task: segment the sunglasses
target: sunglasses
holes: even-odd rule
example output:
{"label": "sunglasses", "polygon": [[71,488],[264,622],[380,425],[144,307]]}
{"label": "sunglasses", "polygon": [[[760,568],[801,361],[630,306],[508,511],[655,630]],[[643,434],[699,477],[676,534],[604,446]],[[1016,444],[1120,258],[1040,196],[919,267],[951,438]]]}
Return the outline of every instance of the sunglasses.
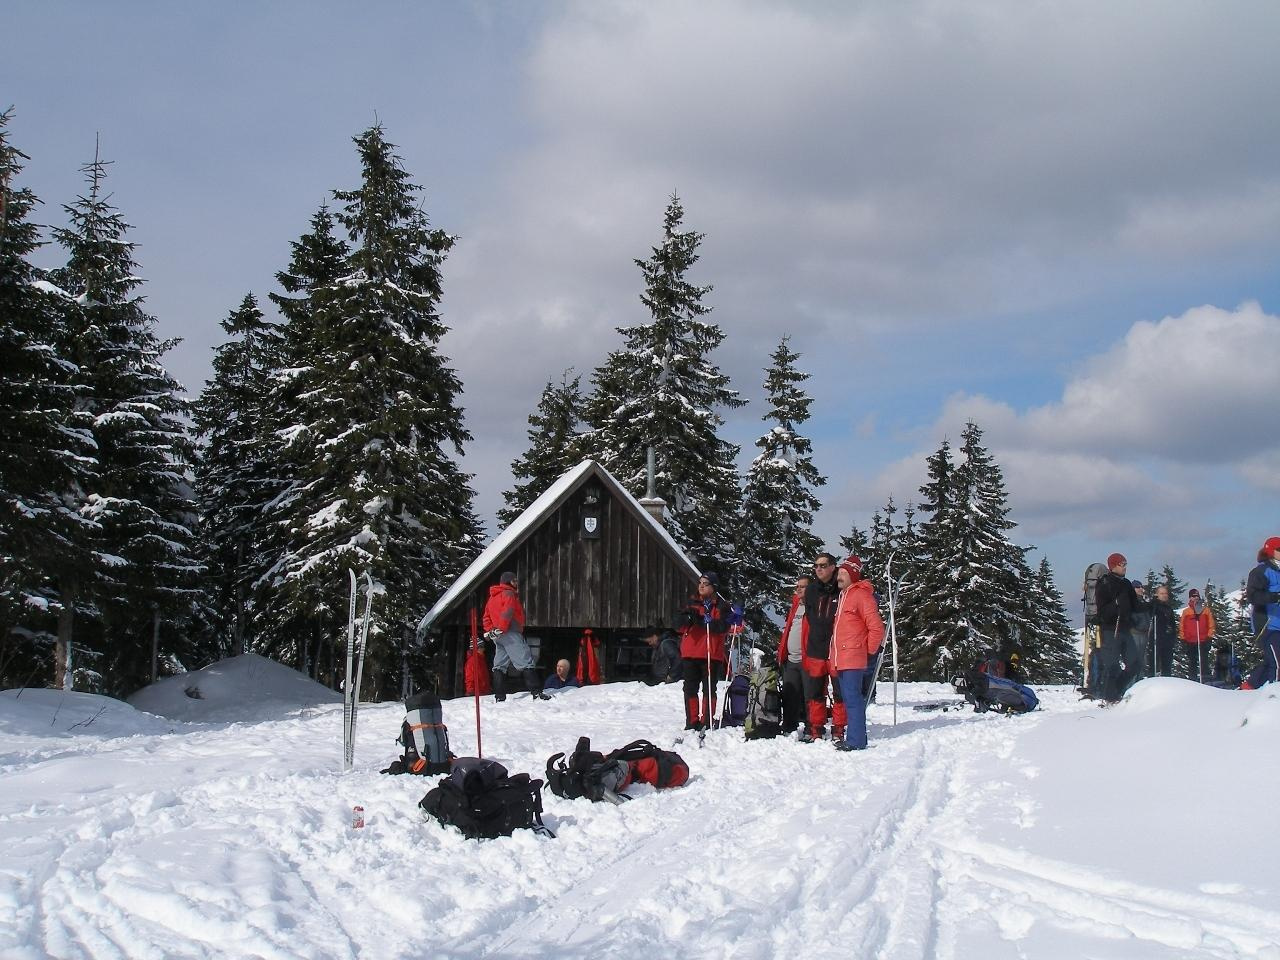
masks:
{"label": "sunglasses", "polygon": [[829,562],[823,561],[821,562],[816,562],[812,565],[815,569],[831,567],[833,565]]}

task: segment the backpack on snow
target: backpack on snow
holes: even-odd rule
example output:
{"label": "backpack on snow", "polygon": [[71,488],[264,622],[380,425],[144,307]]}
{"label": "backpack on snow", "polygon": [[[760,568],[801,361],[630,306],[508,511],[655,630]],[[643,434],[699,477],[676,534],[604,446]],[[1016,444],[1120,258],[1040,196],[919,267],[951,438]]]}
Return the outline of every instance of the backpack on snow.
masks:
{"label": "backpack on snow", "polygon": [[426,691],[406,697],[405,704],[407,712],[397,742],[404,748],[403,755],[381,773],[431,775],[450,772],[453,757],[449,749],[447,727],[443,722],[442,704],[436,694]]}
{"label": "backpack on snow", "polygon": [[1026,713],[1038,707],[1038,697],[1030,688],[1002,677],[996,677],[977,670],[970,670],[953,678],[952,684],[957,693],[963,694],[966,700],[974,705],[974,712],[984,712],[991,710],[1001,713]]}
{"label": "backpack on snow", "polygon": [[624,761],[607,759],[602,753],[591,749],[589,737],[580,737],[572,754],[566,759],[564,753],[558,753],[547,759],[546,771],[548,788],[557,796],[567,799],[587,798],[593,802],[604,800],[619,804],[627,798],[620,793],[630,783],[631,777],[629,766]]}
{"label": "backpack on snow", "polygon": [[532,779],[525,772],[511,777],[505,767],[493,760],[466,757],[454,760],[453,771],[423,797],[419,805],[427,814],[443,825],[456,827],[468,839],[493,839],[500,836],[509,836],[517,829],[530,829],[547,836],[555,836],[542,822],[541,789],[544,781]]}
{"label": "backpack on snow", "polygon": [[780,714],[781,708],[780,677],[776,663],[766,662],[757,667],[751,677],[744,725],[745,739],[770,739],[778,736],[781,724]]}
{"label": "backpack on snow", "polygon": [[616,804],[631,799],[621,792],[632,782],[644,782],[661,789],[683,785],[689,777],[689,767],[677,753],[660,749],[648,741],[636,740],[606,755],[592,750],[588,737],[580,737],[573,753],[566,759],[562,752],[547,759],[547,785],[555,795],[568,799],[586,798],[594,802],[605,800]]}
{"label": "backpack on snow", "polygon": [[690,770],[687,764],[678,753],[660,748],[645,740],[636,740],[611,752],[605,760],[619,760],[628,764],[632,782],[648,783],[658,789],[664,789],[682,786],[687,782]]}
{"label": "backpack on snow", "polygon": [[726,692],[720,723],[720,727],[742,727],[745,723],[750,695],[751,681],[750,677],[744,674],[739,674],[733,678]]}

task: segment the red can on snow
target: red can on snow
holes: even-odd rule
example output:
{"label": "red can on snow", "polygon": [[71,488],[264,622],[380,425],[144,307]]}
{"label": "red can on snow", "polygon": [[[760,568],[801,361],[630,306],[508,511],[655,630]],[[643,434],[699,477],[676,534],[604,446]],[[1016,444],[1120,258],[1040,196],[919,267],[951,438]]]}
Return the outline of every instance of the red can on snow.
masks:
{"label": "red can on snow", "polygon": [[360,805],[353,806],[352,821],[352,829],[358,829],[363,828],[365,824],[364,813],[364,808]]}

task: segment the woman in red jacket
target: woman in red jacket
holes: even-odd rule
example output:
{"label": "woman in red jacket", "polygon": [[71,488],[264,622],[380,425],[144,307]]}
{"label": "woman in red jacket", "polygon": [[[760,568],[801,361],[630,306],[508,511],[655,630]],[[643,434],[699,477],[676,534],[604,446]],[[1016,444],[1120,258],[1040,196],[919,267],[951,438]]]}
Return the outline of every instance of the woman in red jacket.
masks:
{"label": "woman in red jacket", "polygon": [[867,745],[866,716],[866,702],[862,695],[863,680],[870,659],[879,649],[884,637],[884,625],[879,613],[871,583],[861,578],[861,561],[855,555],[842,560],[837,569],[837,581],[841,591],[836,613],[831,646],[831,674],[840,685],[847,714],[847,724],[845,738],[836,742],[836,749],[844,751],[864,749]]}

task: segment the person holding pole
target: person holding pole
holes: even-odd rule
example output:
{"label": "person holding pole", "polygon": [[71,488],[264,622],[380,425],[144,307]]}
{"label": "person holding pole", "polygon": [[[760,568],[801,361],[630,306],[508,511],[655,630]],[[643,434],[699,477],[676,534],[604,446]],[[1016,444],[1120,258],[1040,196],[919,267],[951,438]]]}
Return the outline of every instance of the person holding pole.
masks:
{"label": "person holding pole", "polygon": [[493,689],[496,703],[506,700],[505,682],[508,667],[513,667],[521,671],[533,699],[547,700],[552,699],[542,692],[542,683],[534,666],[532,655],[523,633],[525,625],[525,613],[518,595],[518,577],[513,571],[501,573],[499,583],[491,586],[483,615],[484,638],[495,644],[493,668]]}
{"label": "person holding pole", "polygon": [[1132,615],[1138,606],[1138,600],[1132,584],[1127,577],[1127,559],[1121,553],[1113,553],[1107,557],[1108,572],[1097,580],[1094,589],[1101,644],[1100,648],[1094,655],[1101,660],[1100,680],[1102,696],[1106,703],[1115,703],[1119,701],[1127,685],[1129,670],[1124,658],[1131,641]]}
{"label": "person holding pole", "polygon": [[1255,635],[1263,653],[1263,659],[1242,682],[1240,690],[1255,690],[1268,683],[1280,682],[1280,537],[1271,537],[1266,540],[1260,553],[1258,566],[1248,575],[1245,601],[1252,606]]}
{"label": "person holding pole", "polygon": [[1205,659],[1215,633],[1215,624],[1212,612],[1204,602],[1198,590],[1193,588],[1188,595],[1188,604],[1182,613],[1179,625],[1179,637],[1184,642],[1187,655],[1187,678],[1201,683],[1205,682]]}
{"label": "person holding pole", "polygon": [[[685,729],[701,731],[710,728],[715,712],[715,684],[727,661],[726,639],[734,614],[730,606],[717,592],[718,576],[713,572],[705,572],[699,578],[696,595],[673,617],[673,624],[680,634],[685,714]],[[698,699],[700,687],[702,694],[701,708]]]}
{"label": "person holding pole", "polygon": [[1155,595],[1151,608],[1151,630],[1154,648],[1153,675],[1171,678],[1173,674],[1173,656],[1174,644],[1177,634],[1177,618],[1171,606],[1169,587],[1163,583],[1155,588]]}

